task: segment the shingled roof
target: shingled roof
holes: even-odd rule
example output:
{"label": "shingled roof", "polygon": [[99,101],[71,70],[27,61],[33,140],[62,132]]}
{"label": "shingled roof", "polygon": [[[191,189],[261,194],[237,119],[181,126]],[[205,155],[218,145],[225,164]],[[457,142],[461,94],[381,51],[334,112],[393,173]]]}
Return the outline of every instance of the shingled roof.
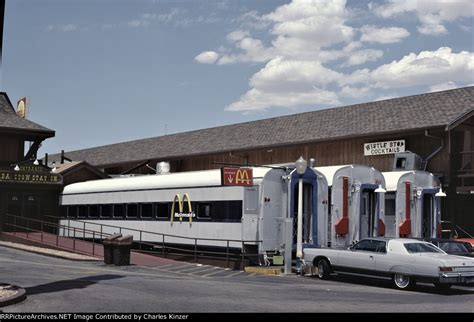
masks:
{"label": "shingled roof", "polygon": [[0,131],[10,131],[12,130],[24,132],[34,132],[41,136],[50,137],[54,136],[54,131],[33,122],[23,118],[19,117],[16,113],[7,95],[5,92],[0,92]]}
{"label": "shingled roof", "polygon": [[[474,86],[457,89],[398,98],[297,114],[261,120],[144,139],[67,152],[67,157],[76,160],[84,160],[96,166],[102,166],[149,159],[168,159],[255,148],[280,146],[285,145],[374,135],[378,135],[436,128],[447,128],[474,111]],[[59,159],[59,155],[51,155],[49,159],[53,161]]]}

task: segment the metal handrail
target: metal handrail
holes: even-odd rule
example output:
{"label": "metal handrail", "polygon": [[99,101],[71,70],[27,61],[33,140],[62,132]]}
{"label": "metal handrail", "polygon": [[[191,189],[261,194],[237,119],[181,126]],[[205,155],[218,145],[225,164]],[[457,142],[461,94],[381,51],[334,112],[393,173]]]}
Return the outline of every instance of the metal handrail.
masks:
{"label": "metal handrail", "polygon": [[[163,256],[170,255],[185,255],[182,253],[189,253],[188,257],[193,254],[196,263],[198,258],[221,259],[223,258],[211,255],[220,255],[225,256],[226,264],[228,268],[230,259],[236,260],[241,259],[242,270],[245,266],[244,262],[246,258],[257,257],[261,255],[257,254],[244,254],[244,243],[261,243],[263,240],[245,240],[225,239],[188,237],[134,229],[117,226],[67,218],[63,218],[52,216],[44,216],[60,220],[68,220],[68,225],[57,223],[53,223],[42,220],[30,218],[9,214],[5,214],[6,217],[13,217],[15,223],[3,223],[14,228],[14,232],[16,235],[16,228],[25,229],[26,227],[27,237],[29,231],[37,232],[41,232],[41,241],[43,241],[44,225],[49,226],[54,228],[58,228],[58,233],[56,236],[56,246],[58,246],[58,239],[60,230],[68,230],[68,234],[73,229],[73,250],[76,250],[75,245],[75,240],[79,232],[85,240],[86,233],[93,236],[92,249],[92,254],[95,255],[95,247],[96,233],[99,238],[112,235],[112,234],[102,232],[104,227],[115,228],[131,231],[140,233],[140,240],[143,233],[161,236],[163,242],[152,243],[141,240],[133,242],[139,245],[140,252],[157,254],[162,253]],[[197,245],[197,240],[210,241],[225,242],[226,246],[220,246],[226,248],[226,252],[220,252],[198,249]],[[190,249],[175,247],[168,245],[165,246],[165,237],[179,238],[194,241],[194,246],[192,250]],[[230,242],[241,243],[242,247],[240,254],[232,252],[230,252]],[[140,249],[142,244],[155,248],[155,246],[161,245],[162,251],[148,251]],[[41,223],[41,230],[34,229],[28,226],[30,222]],[[86,229],[86,224],[88,224],[100,226],[100,232],[96,230]],[[15,220],[19,218],[27,221],[26,226],[17,225]],[[71,221],[83,224],[83,227],[71,227]],[[180,253],[169,252],[169,250],[179,251]]]}
{"label": "metal handrail", "polygon": [[[62,220],[67,220],[74,221],[80,223],[84,223],[102,226],[112,228],[117,228],[129,231],[139,232],[156,235],[161,236],[179,238],[193,240],[197,238],[193,237],[188,237],[176,235],[167,234],[155,232],[124,227],[106,224],[101,224],[93,222],[68,218],[58,218]],[[262,243],[262,240],[252,240],[232,239],[228,239],[206,238],[201,238],[201,237],[197,240],[216,241],[220,241],[227,242],[225,241],[235,242],[242,243],[240,242],[249,243]]]}
{"label": "metal handrail", "polygon": [[[44,225],[52,227],[63,228],[67,228],[67,226],[48,222],[35,219],[22,217],[9,214],[5,214],[6,217],[14,217],[14,223],[4,223],[2,224],[7,225],[14,228],[14,234],[16,234],[16,228],[22,229],[26,229],[26,234],[27,239],[32,239],[37,240],[29,236],[29,232],[36,232],[41,233],[40,240],[42,242],[44,242]],[[30,227],[29,221],[41,222],[41,230],[35,229]],[[95,255],[95,241],[96,239],[95,235],[96,231],[90,231],[87,233],[92,233],[93,237],[92,246],[92,255]],[[16,224],[16,218],[18,217],[27,221],[26,227]],[[78,251],[75,246],[75,239],[73,239],[73,246],[72,250]],[[59,235],[56,235],[56,241],[55,245],[59,247],[58,239]],[[81,253],[89,254],[89,253],[81,251]]]}

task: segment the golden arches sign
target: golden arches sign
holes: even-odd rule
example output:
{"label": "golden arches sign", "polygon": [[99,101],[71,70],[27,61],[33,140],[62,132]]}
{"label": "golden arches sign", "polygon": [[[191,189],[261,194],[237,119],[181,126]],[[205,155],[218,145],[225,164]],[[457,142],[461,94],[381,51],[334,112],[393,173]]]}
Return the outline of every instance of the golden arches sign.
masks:
{"label": "golden arches sign", "polygon": [[241,184],[245,185],[249,185],[250,183],[249,175],[248,171],[242,170],[244,169],[238,169],[236,173],[236,183],[237,185]]}
{"label": "golden arches sign", "polygon": [[231,186],[253,186],[253,172],[251,168],[228,168],[226,167],[221,169],[222,185]]}
{"label": "golden arches sign", "polygon": [[[189,223],[192,224],[192,219],[195,215],[195,214],[192,209],[191,199],[187,193],[186,192],[181,200],[180,194],[176,194],[174,197],[171,209],[170,219],[171,225],[172,225],[174,221],[174,217],[179,217],[180,222],[182,222],[184,216],[189,218]],[[185,213],[183,212],[185,203],[187,203],[188,209],[189,212]],[[178,205],[178,209],[176,209],[180,212],[175,212],[175,208],[176,202]]]}

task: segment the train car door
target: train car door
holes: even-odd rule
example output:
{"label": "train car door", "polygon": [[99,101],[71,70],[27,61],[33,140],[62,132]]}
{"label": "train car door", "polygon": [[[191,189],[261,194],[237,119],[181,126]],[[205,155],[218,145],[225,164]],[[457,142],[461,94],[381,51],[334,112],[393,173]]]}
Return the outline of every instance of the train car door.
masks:
{"label": "train car door", "polygon": [[385,213],[386,237],[396,237],[396,224],[397,226],[396,217],[396,197],[395,193],[391,192],[392,193],[386,193],[385,198]]}
{"label": "train car door", "polygon": [[361,189],[360,219],[360,233],[359,238],[373,237],[377,236],[376,229],[376,224],[377,217],[376,210],[376,195],[373,189]]}
{"label": "train car door", "polygon": [[[312,205],[312,198],[313,188],[311,184],[307,183],[303,183],[303,244],[310,243],[312,230],[311,223],[311,218],[313,214]],[[293,193],[294,201],[293,218],[293,243],[296,244],[297,227],[298,207],[298,185],[295,186]]]}
{"label": "train car door", "polygon": [[[308,168],[301,178],[303,179],[303,226],[303,245],[318,246],[318,242],[317,197],[318,196],[317,177],[312,169]],[[293,220],[293,247],[296,247],[298,210],[298,206],[299,182],[300,176],[294,171],[291,177],[291,213]]]}
{"label": "train car door", "polygon": [[423,201],[422,199],[421,228],[421,237],[435,237],[437,236],[432,236],[434,231],[437,229],[433,229],[434,225],[434,218],[435,214],[434,207],[434,198],[433,194],[429,193],[425,193],[422,195]]}

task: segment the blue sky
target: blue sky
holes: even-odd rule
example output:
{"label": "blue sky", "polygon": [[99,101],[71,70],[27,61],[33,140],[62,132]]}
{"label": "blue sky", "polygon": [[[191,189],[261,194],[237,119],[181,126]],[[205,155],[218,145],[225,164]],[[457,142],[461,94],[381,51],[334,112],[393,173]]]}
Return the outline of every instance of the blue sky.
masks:
{"label": "blue sky", "polygon": [[473,3],[469,0],[369,1],[295,1],[129,0],[6,0],[1,90],[6,91],[13,102],[26,95],[29,99],[29,119],[56,131],[56,137],[45,141],[39,154],[72,150],[168,134],[364,102],[474,85]]}

